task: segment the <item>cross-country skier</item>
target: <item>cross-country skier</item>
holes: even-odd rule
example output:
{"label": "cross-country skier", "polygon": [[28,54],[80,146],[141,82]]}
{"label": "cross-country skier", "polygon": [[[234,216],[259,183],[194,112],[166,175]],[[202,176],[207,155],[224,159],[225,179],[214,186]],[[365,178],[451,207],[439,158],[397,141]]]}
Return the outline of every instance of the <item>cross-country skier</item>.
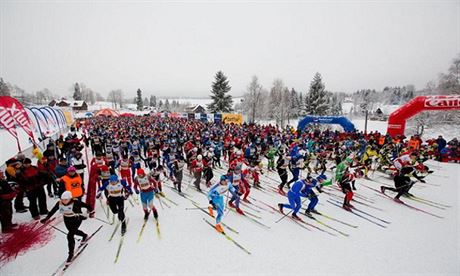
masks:
{"label": "cross-country skier", "polygon": [[228,177],[224,175],[220,177],[220,181],[210,188],[208,193],[209,205],[208,209],[210,216],[214,217],[213,209],[217,210],[216,224],[215,227],[218,232],[222,233],[224,231],[221,225],[221,221],[224,213],[224,195],[228,192],[233,193],[237,193],[231,182],[228,182]]}
{"label": "cross-country skier", "polygon": [[102,191],[107,190],[108,192],[108,203],[111,210],[114,214],[118,214],[118,218],[122,225],[121,231],[123,235],[126,231],[126,226],[124,210],[124,201],[132,194],[132,190],[123,178],[120,182],[117,175],[111,175],[108,182],[105,182],[101,188],[100,187],[97,194],[97,198],[100,198]]}
{"label": "cross-country skier", "polygon": [[82,237],[81,243],[85,243],[88,235],[79,229],[81,222],[88,217],[82,213],[81,209],[86,208],[89,212],[89,214],[93,214],[94,212],[90,205],[77,200],[72,199],[72,195],[70,191],[65,191],[61,196],[61,198],[55,205],[48,214],[46,218],[42,219],[41,222],[44,223],[52,217],[58,210],[63,216],[65,225],[68,231],[67,237],[68,245],[69,252],[68,253],[67,263],[71,262],[74,256],[75,243],[74,234]]}
{"label": "cross-country skier", "polygon": [[144,212],[144,220],[147,220],[151,209],[156,220],[158,217],[158,213],[153,203],[153,201],[155,194],[158,190],[156,182],[153,178],[146,175],[143,169],[137,169],[137,175],[134,180],[134,187],[136,194],[140,194],[141,201]]}
{"label": "cross-country skier", "polygon": [[311,177],[312,176],[307,176],[307,178],[298,180],[294,183],[288,192],[287,195],[289,202],[288,204],[278,203],[278,207],[281,213],[284,213],[283,210],[285,208],[293,209],[292,218],[297,220],[301,220],[297,215],[300,209],[302,204],[301,199],[301,197],[310,197],[307,193],[311,190],[307,186],[306,188],[307,183]]}

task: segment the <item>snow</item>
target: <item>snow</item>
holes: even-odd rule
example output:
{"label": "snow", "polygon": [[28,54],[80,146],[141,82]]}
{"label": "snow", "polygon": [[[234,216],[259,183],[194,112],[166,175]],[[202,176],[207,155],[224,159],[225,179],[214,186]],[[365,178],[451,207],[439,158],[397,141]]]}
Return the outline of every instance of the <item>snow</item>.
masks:
{"label": "snow", "polygon": [[[159,212],[161,229],[161,241],[157,236],[153,222],[149,221],[140,242],[136,242],[144,218],[141,206],[127,204],[127,215],[130,219],[119,262],[113,263],[119,240],[119,233],[111,243],[107,240],[114,227],[93,219],[85,220],[80,228],[89,234],[102,224],[102,230],[90,241],[87,249],[67,270],[66,275],[90,275],[99,274],[122,275],[150,275],[154,273],[160,275],[295,275],[411,275],[460,275],[459,214],[458,199],[460,195],[458,164],[450,164],[427,161],[428,165],[435,170],[434,174],[426,177],[427,184],[416,184],[411,191],[415,195],[452,206],[443,210],[405,199],[408,203],[445,217],[440,219],[413,210],[385,198],[359,184],[369,185],[378,189],[379,183],[361,179],[357,181],[357,194],[372,201],[371,205],[384,211],[377,210],[355,203],[356,207],[391,222],[386,229],[374,225],[327,202],[330,196],[323,193],[319,195],[320,202],[316,209],[326,214],[358,226],[356,229],[322,218],[318,219],[349,234],[349,237],[331,236],[313,229],[309,231],[300,227],[288,218],[275,223],[282,215],[262,210],[257,214],[270,229],[265,229],[232,212],[225,214],[223,221],[241,233],[226,232],[250,251],[251,255],[246,254],[202,221],[207,216],[199,210],[185,210],[194,207],[189,201],[179,196],[166,186],[172,185],[169,180],[163,184],[166,195],[180,205],[161,206],[156,199],[155,204]],[[41,248],[30,251],[2,267],[2,275],[50,275],[65,260],[67,252],[66,236],[56,231],[54,239]],[[251,196],[275,206],[279,202],[286,202],[286,198],[274,193],[266,193],[252,189]],[[186,186],[190,180],[185,172],[184,184],[186,192],[205,208],[208,202],[205,196]],[[275,173],[268,173],[261,177],[262,186],[275,186],[278,178]],[[370,173],[370,178],[392,185],[390,181],[381,172]],[[29,214],[13,214],[16,221],[30,221]],[[97,201],[96,217],[106,219]],[[325,228],[303,216],[305,220],[319,227]],[[329,192],[342,196],[339,191],[331,190]],[[56,227],[66,229],[61,222]],[[48,207],[55,201],[50,199]],[[242,210],[249,210],[243,205]]]}

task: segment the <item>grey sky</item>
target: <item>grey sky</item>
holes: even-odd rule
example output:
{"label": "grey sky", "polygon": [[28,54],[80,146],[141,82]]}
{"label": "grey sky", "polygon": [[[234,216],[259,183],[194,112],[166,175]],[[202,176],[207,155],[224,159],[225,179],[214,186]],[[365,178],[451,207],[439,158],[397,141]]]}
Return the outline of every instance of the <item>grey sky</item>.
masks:
{"label": "grey sky", "polygon": [[254,74],[258,76],[263,86],[269,89],[274,78],[281,78],[287,86],[306,91],[315,72],[319,71],[323,76],[328,90],[351,92],[362,88],[381,89],[385,86],[413,84],[419,89],[446,70],[452,59],[460,53],[460,1],[336,1],[249,3],[204,3],[101,2],[97,3],[85,2],[60,3],[56,1],[37,3],[1,0],[0,77],[31,92],[47,87],[55,93],[67,94],[72,83],[79,81],[105,96],[112,89],[122,88],[126,96],[134,96],[136,89],[140,87],[146,96],[152,93],[161,96],[208,96],[214,73],[221,69],[229,77],[233,95],[241,95]]}

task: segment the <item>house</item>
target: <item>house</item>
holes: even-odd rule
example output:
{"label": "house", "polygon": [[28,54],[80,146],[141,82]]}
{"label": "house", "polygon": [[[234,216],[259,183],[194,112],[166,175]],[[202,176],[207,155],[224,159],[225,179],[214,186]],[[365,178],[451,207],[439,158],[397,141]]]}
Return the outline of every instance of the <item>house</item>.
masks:
{"label": "house", "polygon": [[88,110],[88,106],[86,102],[84,101],[73,101],[73,102],[63,99],[59,100],[52,100],[48,105],[52,107],[70,107],[75,111],[86,111]]}
{"label": "house", "polygon": [[192,106],[185,108],[185,112],[188,113],[206,113],[206,109],[203,106],[199,105],[194,105],[196,106]]}
{"label": "house", "polygon": [[86,102],[84,101],[74,101],[71,105],[72,109],[75,111],[86,111],[88,110],[88,106]]}

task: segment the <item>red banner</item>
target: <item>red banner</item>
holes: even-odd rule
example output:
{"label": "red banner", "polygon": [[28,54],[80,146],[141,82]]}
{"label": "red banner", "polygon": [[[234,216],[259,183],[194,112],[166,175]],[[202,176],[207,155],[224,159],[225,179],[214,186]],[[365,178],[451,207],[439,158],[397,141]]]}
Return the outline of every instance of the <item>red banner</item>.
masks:
{"label": "red banner", "polygon": [[[4,119],[9,121],[13,120],[13,129],[16,122],[27,134],[34,142],[34,137],[32,129],[32,124],[26,112],[21,103],[20,103],[15,99],[11,97],[7,96],[0,96],[0,120],[3,121]],[[17,139],[17,132],[15,136]],[[7,128],[10,133],[12,132]],[[14,129],[15,133],[17,131]]]}

